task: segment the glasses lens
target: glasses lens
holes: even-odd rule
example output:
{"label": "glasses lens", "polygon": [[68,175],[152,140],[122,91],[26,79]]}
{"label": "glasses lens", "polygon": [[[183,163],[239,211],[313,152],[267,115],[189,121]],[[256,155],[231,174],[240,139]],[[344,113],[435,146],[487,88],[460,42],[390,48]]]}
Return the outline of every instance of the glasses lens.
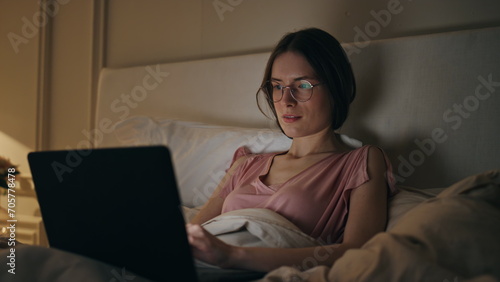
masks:
{"label": "glasses lens", "polygon": [[268,85],[269,93],[273,96],[271,96],[273,101],[276,102],[280,101],[282,97],[283,91],[283,86],[277,83],[268,82],[269,86]]}
{"label": "glasses lens", "polygon": [[296,100],[301,102],[309,100],[311,98],[312,94],[313,85],[309,82],[305,80],[300,80],[295,83],[293,87],[293,95]]}

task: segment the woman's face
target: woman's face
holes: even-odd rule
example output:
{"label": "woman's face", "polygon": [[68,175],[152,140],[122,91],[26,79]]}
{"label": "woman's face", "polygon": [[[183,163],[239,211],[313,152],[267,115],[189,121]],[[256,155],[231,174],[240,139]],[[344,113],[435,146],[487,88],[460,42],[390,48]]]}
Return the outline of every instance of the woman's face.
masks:
{"label": "woman's face", "polygon": [[[274,104],[279,124],[287,136],[293,138],[305,137],[328,132],[330,130],[332,121],[332,109],[328,95],[328,92],[324,83],[314,87],[312,97],[307,102],[298,102],[291,96],[290,89],[286,87],[282,99]],[[277,56],[274,62],[271,73],[271,81],[275,84],[279,84],[283,86],[288,86],[298,80],[307,80],[313,85],[320,83],[313,69],[307,61],[302,55],[292,52],[287,52]]]}

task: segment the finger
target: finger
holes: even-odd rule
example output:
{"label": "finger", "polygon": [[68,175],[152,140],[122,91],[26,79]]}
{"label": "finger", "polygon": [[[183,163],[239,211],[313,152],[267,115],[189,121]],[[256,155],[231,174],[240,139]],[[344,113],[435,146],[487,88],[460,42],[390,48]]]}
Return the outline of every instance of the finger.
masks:
{"label": "finger", "polygon": [[188,232],[192,232],[204,229],[199,225],[197,224],[193,224],[189,223],[187,224],[186,225],[186,230],[190,231]]}
{"label": "finger", "polygon": [[201,226],[197,225],[193,225],[189,227],[188,232],[188,241],[192,247],[193,247],[200,250],[206,250],[210,249],[211,242],[210,242],[209,238],[207,238],[205,231]]}

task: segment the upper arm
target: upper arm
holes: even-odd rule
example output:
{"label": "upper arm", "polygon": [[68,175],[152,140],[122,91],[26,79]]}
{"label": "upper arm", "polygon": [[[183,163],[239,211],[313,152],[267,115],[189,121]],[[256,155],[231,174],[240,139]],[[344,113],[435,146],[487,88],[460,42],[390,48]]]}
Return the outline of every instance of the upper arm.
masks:
{"label": "upper arm", "polygon": [[233,162],[233,163],[223,178],[206,203],[202,207],[198,213],[191,221],[191,223],[200,224],[205,222],[221,214],[224,199],[219,196],[222,189],[226,183],[231,177],[235,172],[239,165],[245,161],[249,156],[242,156]]}
{"label": "upper arm", "polygon": [[387,207],[388,189],[386,177],[385,177],[387,169],[384,156],[381,150],[375,147],[370,147],[368,155],[367,167],[369,180],[351,192],[349,203],[349,208],[348,217],[344,234],[344,238],[343,242],[358,248],[362,245],[377,233],[384,231],[387,219]]}

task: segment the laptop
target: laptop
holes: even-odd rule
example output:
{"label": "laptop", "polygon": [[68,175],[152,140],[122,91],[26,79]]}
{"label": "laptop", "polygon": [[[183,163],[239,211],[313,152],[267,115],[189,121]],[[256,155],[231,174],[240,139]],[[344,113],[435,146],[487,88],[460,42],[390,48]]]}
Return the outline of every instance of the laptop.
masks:
{"label": "laptop", "polygon": [[[89,257],[115,266],[115,274],[131,273],[155,281],[246,281],[260,278],[265,274],[253,271],[196,267],[187,238],[184,220],[170,152],[168,148],[163,146],[144,146],[140,147],[33,152],[27,155],[49,243],[51,247]],[[110,279],[114,279],[111,272]]]}
{"label": "laptop", "polygon": [[34,152],[29,154],[28,159],[49,243],[51,247],[93,258],[117,267],[117,272],[130,272],[155,281],[194,281],[198,280],[188,242],[173,168],[169,151],[166,147],[158,146],[144,147]]}

